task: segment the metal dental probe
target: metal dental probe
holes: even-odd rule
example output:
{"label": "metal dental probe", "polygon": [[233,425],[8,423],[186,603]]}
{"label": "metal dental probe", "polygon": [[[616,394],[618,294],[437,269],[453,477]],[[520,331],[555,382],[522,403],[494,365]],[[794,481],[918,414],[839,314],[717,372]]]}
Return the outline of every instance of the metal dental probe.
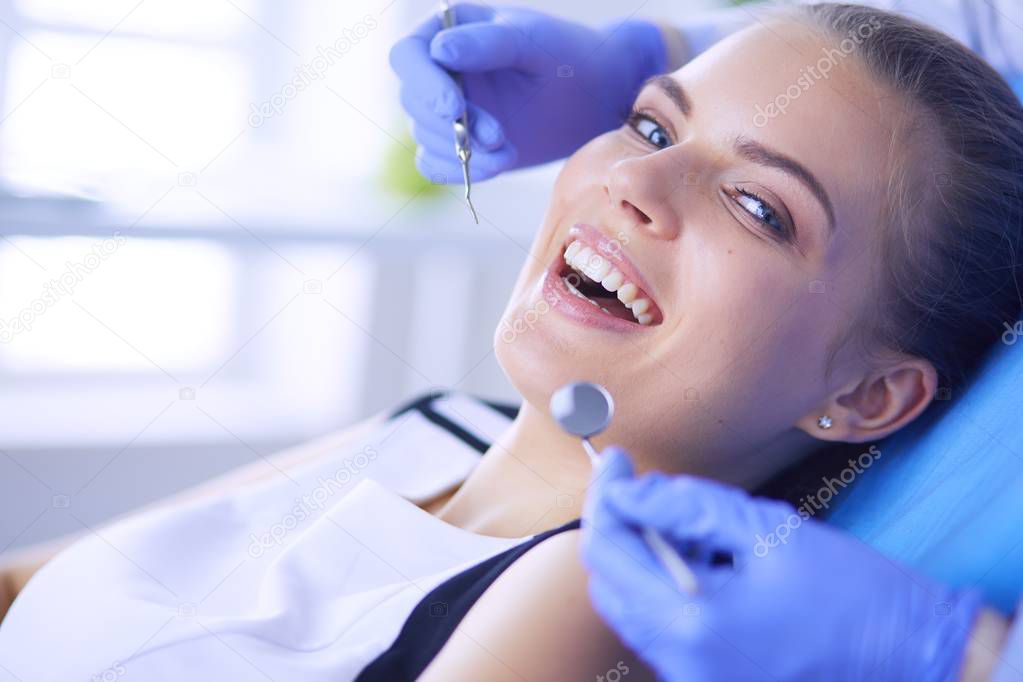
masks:
{"label": "metal dental probe", "polygon": [[[453,122],[453,126],[455,137],[455,150],[462,168],[465,191],[464,198],[476,224],[480,223],[471,199],[471,184],[469,166],[471,155],[468,112],[468,102],[466,102],[466,108],[462,115]],[[440,14],[443,28],[447,29],[456,26],[456,19],[454,9],[447,0],[442,0]],[[465,94],[461,76],[455,72],[449,72],[459,89]]]}

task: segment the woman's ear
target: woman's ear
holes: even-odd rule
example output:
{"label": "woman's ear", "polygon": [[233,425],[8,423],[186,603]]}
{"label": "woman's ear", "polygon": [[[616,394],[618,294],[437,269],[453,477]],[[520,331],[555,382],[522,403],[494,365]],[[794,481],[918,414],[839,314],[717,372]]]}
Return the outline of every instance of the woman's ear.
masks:
{"label": "woman's ear", "polygon": [[[923,412],[932,400],[937,388],[937,374],[932,364],[920,358],[905,357],[881,369],[877,369],[837,390],[812,413],[804,416],[796,425],[819,440],[860,443],[879,440],[907,425]],[[831,427],[824,429],[817,421],[823,414],[830,418]]]}

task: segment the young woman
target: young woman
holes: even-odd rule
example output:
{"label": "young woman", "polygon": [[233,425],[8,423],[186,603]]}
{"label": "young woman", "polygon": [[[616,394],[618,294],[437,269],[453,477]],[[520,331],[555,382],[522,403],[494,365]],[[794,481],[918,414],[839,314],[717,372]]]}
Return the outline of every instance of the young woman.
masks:
{"label": "young woman", "polygon": [[581,377],[604,384],[616,398],[616,418],[596,445],[616,443],[630,450],[639,471],[689,472],[753,489],[837,443],[865,444],[888,436],[922,414],[940,386],[957,390],[1020,310],[1018,254],[1023,213],[1023,111],[1002,78],[956,42],[903,18],[851,5],[795,9],[733,35],[678,71],[647,83],[622,127],[594,139],[568,159],[502,320],[494,349],[524,402],[514,410],[455,393],[433,394],[342,434],[279,457],[261,481],[233,481],[101,528],[46,561],[19,595],[0,629],[0,662],[16,679],[46,680],[131,675],[143,679],[348,679],[513,680],[642,678],[649,674],[592,612],[577,548],[578,520],[591,470],[578,441],[560,432],[545,409],[554,388]]}

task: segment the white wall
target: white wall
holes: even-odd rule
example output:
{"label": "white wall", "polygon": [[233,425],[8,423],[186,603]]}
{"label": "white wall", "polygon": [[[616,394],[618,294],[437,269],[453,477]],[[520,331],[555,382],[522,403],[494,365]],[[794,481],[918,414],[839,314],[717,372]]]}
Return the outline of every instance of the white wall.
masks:
{"label": "white wall", "polygon": [[[338,428],[438,384],[510,401],[516,398],[492,355],[493,329],[546,205],[557,164],[480,184],[473,190],[484,224],[470,224],[456,190],[410,201],[379,189],[380,159],[407,131],[386,57],[391,44],[435,8],[432,1],[365,2],[236,0],[249,16],[199,1],[110,2],[69,13],[53,0],[0,1],[0,17],[23,37],[0,36],[0,182],[18,195],[0,193],[0,320],[16,318],[63,270],[116,231],[126,236],[124,244],[33,321],[33,329],[0,346],[0,551],[81,528],[76,518],[91,524],[274,450]],[[380,25],[315,84],[288,101],[286,111],[254,127],[248,119],[251,107],[276,93],[327,44],[369,12]],[[552,8],[558,15],[600,22],[632,14],[653,18],[677,15],[680,2],[625,2],[569,0]],[[522,3],[551,11],[551,4],[535,1]],[[711,1],[683,3],[694,10]]]}

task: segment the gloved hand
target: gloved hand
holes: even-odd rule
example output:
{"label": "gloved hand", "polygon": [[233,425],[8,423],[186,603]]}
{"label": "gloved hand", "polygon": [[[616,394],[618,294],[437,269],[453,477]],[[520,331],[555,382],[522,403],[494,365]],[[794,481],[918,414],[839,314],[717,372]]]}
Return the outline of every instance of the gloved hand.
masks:
{"label": "gloved hand", "polygon": [[[744,491],[704,479],[653,473],[635,479],[626,452],[608,447],[587,498],[583,520],[583,559],[591,572],[589,590],[596,610],[630,647],[666,680],[902,680],[927,681],[956,679],[969,632],[981,606],[977,591],[956,592],[892,562],[854,538],[800,514],[786,503],[751,497]],[[732,552],[735,567],[689,561],[701,587],[695,596],[678,591],[636,530],[644,525],[656,528],[672,544],[690,553]]]}
{"label": "gloved hand", "polygon": [[461,3],[454,5],[458,26],[442,31],[440,18],[434,15],[391,48],[390,62],[401,81],[401,103],[413,120],[413,135],[418,145],[416,163],[423,176],[449,182],[462,182],[461,168],[455,156],[452,123],[465,110],[465,99],[444,67],[461,74],[467,96],[472,142],[471,179],[486,179],[501,172],[563,158],[592,138],[622,124],[641,84],[648,76],[665,71],[667,60],[660,30],[650,23],[633,19],[596,29],[527,9]]}

